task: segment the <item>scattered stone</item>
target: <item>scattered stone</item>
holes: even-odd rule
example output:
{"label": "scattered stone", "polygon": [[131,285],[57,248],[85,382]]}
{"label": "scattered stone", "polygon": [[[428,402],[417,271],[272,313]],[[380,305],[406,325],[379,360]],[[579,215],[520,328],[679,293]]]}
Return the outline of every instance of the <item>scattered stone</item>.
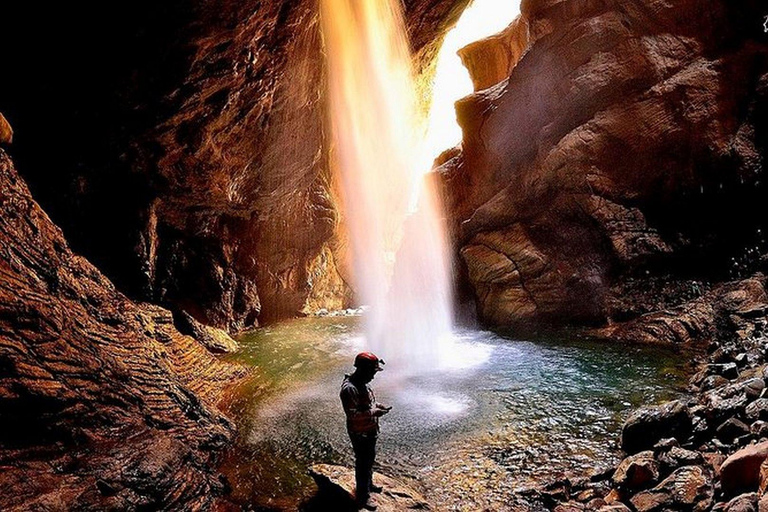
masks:
{"label": "scattered stone", "polygon": [[661,439],[673,437],[681,441],[687,440],[692,431],[692,416],[688,407],[680,401],[676,400],[662,405],[642,408],[631,414],[622,428],[620,444],[624,451],[631,454],[651,448]]}
{"label": "scattered stone", "polygon": [[600,512],[631,512],[631,510],[625,505],[621,503],[614,503],[604,506],[597,510]]}
{"label": "scattered stone", "polygon": [[716,431],[719,440],[725,443],[731,443],[735,440],[750,433],[750,426],[736,418],[729,418],[718,427]]}
{"label": "scattered stone", "polygon": [[720,375],[710,375],[705,378],[699,386],[702,391],[708,391],[722,386],[730,382],[725,378]]}
{"label": "scattered stone", "polygon": [[768,437],[768,422],[761,420],[759,420],[752,423],[750,427],[750,431],[752,435],[759,439],[759,438]]}
{"label": "scattered stone", "polygon": [[659,464],[654,457],[654,451],[644,451],[625,458],[619,465],[614,474],[612,480],[614,484],[620,488],[634,491],[644,489],[659,481]]}
{"label": "scattered stone", "polygon": [[758,399],[763,392],[765,388],[765,383],[764,379],[760,378],[752,378],[745,382],[745,392],[748,398],[753,399]]}
{"label": "scattered stone", "polygon": [[745,408],[745,414],[746,418],[752,421],[762,420],[764,421],[768,420],[768,398],[759,398]]}
{"label": "scattered stone", "polygon": [[738,371],[738,366],[734,363],[726,363],[724,364],[713,364],[709,365],[709,373],[716,375],[719,375],[727,379],[731,380],[737,378],[739,374]]}
{"label": "scattered stone", "polygon": [[658,485],[652,489],[637,494],[630,500],[636,512],[659,512],[671,510],[706,510],[711,506],[714,493],[712,483],[706,471],[699,466],[687,466],[678,469]]}
{"label": "scattered stone", "polygon": [[653,447],[654,452],[659,453],[657,452],[665,451],[669,450],[675,447],[679,447],[680,445],[677,439],[673,438],[665,438],[656,443]]}
{"label": "scattered stone", "polygon": [[657,459],[661,466],[663,473],[668,474],[680,467],[694,465],[701,465],[704,461],[702,455],[698,452],[677,447],[674,447],[669,450],[658,454]]}
{"label": "scattered stone", "polygon": [[729,501],[724,508],[724,512],[758,512],[758,495],[755,493],[747,493],[736,497]]}
{"label": "scattered stone", "polygon": [[569,502],[557,505],[553,510],[553,512],[576,512],[585,510],[585,506],[581,503],[574,501]]}
{"label": "scattered stone", "polygon": [[768,457],[768,441],[748,446],[738,451],[726,459],[720,467],[721,484],[723,492],[727,496],[734,496],[740,491],[752,491],[757,490],[760,480],[760,468],[762,464]]}

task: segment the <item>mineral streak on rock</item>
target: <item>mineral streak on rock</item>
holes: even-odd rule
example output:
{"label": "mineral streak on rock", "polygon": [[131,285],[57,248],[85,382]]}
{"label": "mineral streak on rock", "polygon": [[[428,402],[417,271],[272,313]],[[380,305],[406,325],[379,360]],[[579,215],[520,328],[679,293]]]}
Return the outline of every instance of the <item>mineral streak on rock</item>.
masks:
{"label": "mineral streak on rock", "polygon": [[214,407],[224,385],[232,385],[242,373],[242,368],[217,362],[199,343],[175,330],[170,312],[160,307],[130,302],[88,261],[72,252],[60,231],[35,202],[5,152],[0,151],[0,391],[0,510],[133,510],[137,509],[194,510],[209,508],[218,501],[226,488],[214,469],[218,454],[229,442],[234,427]]}
{"label": "mineral streak on rock", "polygon": [[[696,280],[722,281],[728,262],[765,223],[763,175],[768,115],[768,39],[757,21],[764,10],[758,2],[675,0],[638,1],[530,0],[522,3],[522,18],[504,34],[465,50],[465,60],[481,90],[456,104],[464,135],[462,151],[440,166],[456,243],[481,320],[497,325],[532,326],[557,323],[622,321],[657,309],[664,296],[643,293],[656,278],[681,289],[695,287]],[[667,303],[680,304],[683,293],[672,293]],[[529,44],[514,64],[521,40]]]}

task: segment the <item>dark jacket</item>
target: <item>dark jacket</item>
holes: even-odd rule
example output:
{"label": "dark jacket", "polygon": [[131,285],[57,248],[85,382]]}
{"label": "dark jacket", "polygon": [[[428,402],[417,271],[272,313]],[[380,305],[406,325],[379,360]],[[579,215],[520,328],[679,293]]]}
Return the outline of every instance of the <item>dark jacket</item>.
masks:
{"label": "dark jacket", "polygon": [[346,416],[348,433],[355,434],[377,435],[379,431],[379,426],[378,417],[374,413],[376,406],[376,401],[372,389],[367,384],[355,383],[347,374],[341,386],[340,395],[341,400]]}

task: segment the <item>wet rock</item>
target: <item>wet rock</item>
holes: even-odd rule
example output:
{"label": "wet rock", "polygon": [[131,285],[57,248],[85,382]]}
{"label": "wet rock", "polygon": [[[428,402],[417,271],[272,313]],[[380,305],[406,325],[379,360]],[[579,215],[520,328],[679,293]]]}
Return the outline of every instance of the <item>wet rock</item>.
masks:
{"label": "wet rock", "polygon": [[746,447],[738,451],[726,459],[723,463],[720,468],[721,483],[723,492],[728,496],[732,496],[740,492],[748,492],[757,490],[760,480],[760,468],[762,464],[768,457],[768,441]]}
{"label": "wet rock", "polygon": [[748,398],[752,399],[756,399],[761,396],[765,388],[765,383],[764,379],[760,378],[750,378],[745,384],[745,392]]}
{"label": "wet rock", "polygon": [[560,504],[553,508],[553,512],[578,512],[582,511],[587,510],[585,505],[576,501],[572,501],[566,503]]}
{"label": "wet rock", "polygon": [[706,391],[714,389],[724,385],[728,383],[728,379],[725,378],[719,375],[710,375],[705,377],[699,386],[702,391]]}
{"label": "wet rock", "polygon": [[758,440],[759,438],[768,437],[768,422],[762,420],[758,420],[751,424],[750,429],[750,433],[754,435]]}
{"label": "wet rock", "polygon": [[634,491],[646,488],[657,482],[659,477],[659,463],[654,457],[654,451],[644,451],[625,458],[618,466],[612,478],[613,483],[620,488]]}
{"label": "wet rock", "polygon": [[717,427],[716,433],[719,440],[725,443],[731,443],[738,438],[750,434],[750,426],[735,418],[730,418]]}
{"label": "wet rock", "polygon": [[622,427],[620,443],[623,450],[631,454],[646,449],[652,448],[660,439],[673,437],[681,441],[686,440],[692,431],[692,416],[688,407],[680,401],[673,401],[662,405],[642,408],[632,413]]}
{"label": "wet rock", "polygon": [[637,512],[660,512],[670,510],[691,510],[702,511],[706,510],[712,505],[713,489],[711,480],[706,471],[699,466],[686,466],[678,469],[658,485],[652,489],[636,494],[630,501]]}
{"label": "wet rock", "polygon": [[629,508],[625,505],[621,503],[614,503],[601,507],[598,512],[631,512]]}
{"label": "wet rock", "polygon": [[[355,484],[354,469],[339,466],[323,464],[317,464],[310,467],[308,471],[318,487],[318,493],[300,507],[303,512],[323,512],[328,510],[349,511],[357,511],[354,500],[354,492]],[[419,493],[398,480],[385,476],[375,471],[373,478],[375,484],[383,487],[382,493],[372,495],[380,512],[396,512],[404,510],[430,510],[431,506],[427,502]]]}
{"label": "wet rock", "polygon": [[745,415],[747,419],[751,421],[755,421],[759,420],[766,421],[768,420],[768,398],[758,398],[753,402],[745,407]]}
{"label": "wet rock", "polygon": [[758,495],[755,493],[747,493],[736,497],[729,501],[724,508],[724,512],[758,512]]}
{"label": "wet rock", "polygon": [[748,401],[746,394],[742,393],[736,395],[730,398],[722,398],[723,387],[706,394],[702,401],[705,408],[703,412],[710,425],[718,425],[724,421],[732,417],[741,415],[744,411]]}
{"label": "wet rock", "polygon": [[13,141],[13,131],[10,124],[0,112],[0,145],[10,145]]}
{"label": "wet rock", "polygon": [[681,446],[678,440],[674,438],[665,438],[658,441],[653,447],[653,451],[657,453],[667,451],[673,448]]}
{"label": "wet rock", "polygon": [[716,375],[718,375],[730,380],[734,379],[738,377],[738,366],[734,363],[726,363],[724,364],[717,364],[709,365],[710,372]]}
{"label": "wet rock", "polygon": [[239,344],[233,339],[223,330],[205,325],[197,321],[190,315],[184,311],[178,311],[174,316],[174,322],[179,331],[193,337],[211,352],[216,354],[227,353],[233,353],[239,350]]}
{"label": "wet rock", "polygon": [[699,465],[703,463],[702,455],[699,452],[685,449],[678,447],[672,447],[670,450],[661,452],[657,454],[657,459],[661,467],[664,474],[670,473],[680,467],[692,465]]}

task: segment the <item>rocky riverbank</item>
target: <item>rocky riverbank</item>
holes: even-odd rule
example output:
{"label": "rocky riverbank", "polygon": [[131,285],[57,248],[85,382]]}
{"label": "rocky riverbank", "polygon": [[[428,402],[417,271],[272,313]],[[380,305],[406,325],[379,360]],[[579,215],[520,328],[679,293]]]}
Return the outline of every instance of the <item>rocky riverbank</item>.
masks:
{"label": "rocky riverbank", "polygon": [[[717,318],[718,330],[706,345],[706,353],[701,356],[701,370],[690,379],[688,398],[640,409],[631,414],[622,428],[620,444],[626,456],[617,466],[598,470],[590,477],[563,478],[550,483],[535,493],[547,508],[559,512],[585,510],[650,512],[654,511],[683,510],[768,511],[768,341],[764,276],[758,275],[751,279],[712,290],[722,300],[710,306],[723,306],[723,299],[731,299],[741,304],[728,315]],[[679,326],[688,325],[684,309],[676,317]],[[760,283],[760,290],[755,290],[754,283]],[[667,311],[669,319],[676,316]],[[750,294],[750,289],[761,293]]]}

